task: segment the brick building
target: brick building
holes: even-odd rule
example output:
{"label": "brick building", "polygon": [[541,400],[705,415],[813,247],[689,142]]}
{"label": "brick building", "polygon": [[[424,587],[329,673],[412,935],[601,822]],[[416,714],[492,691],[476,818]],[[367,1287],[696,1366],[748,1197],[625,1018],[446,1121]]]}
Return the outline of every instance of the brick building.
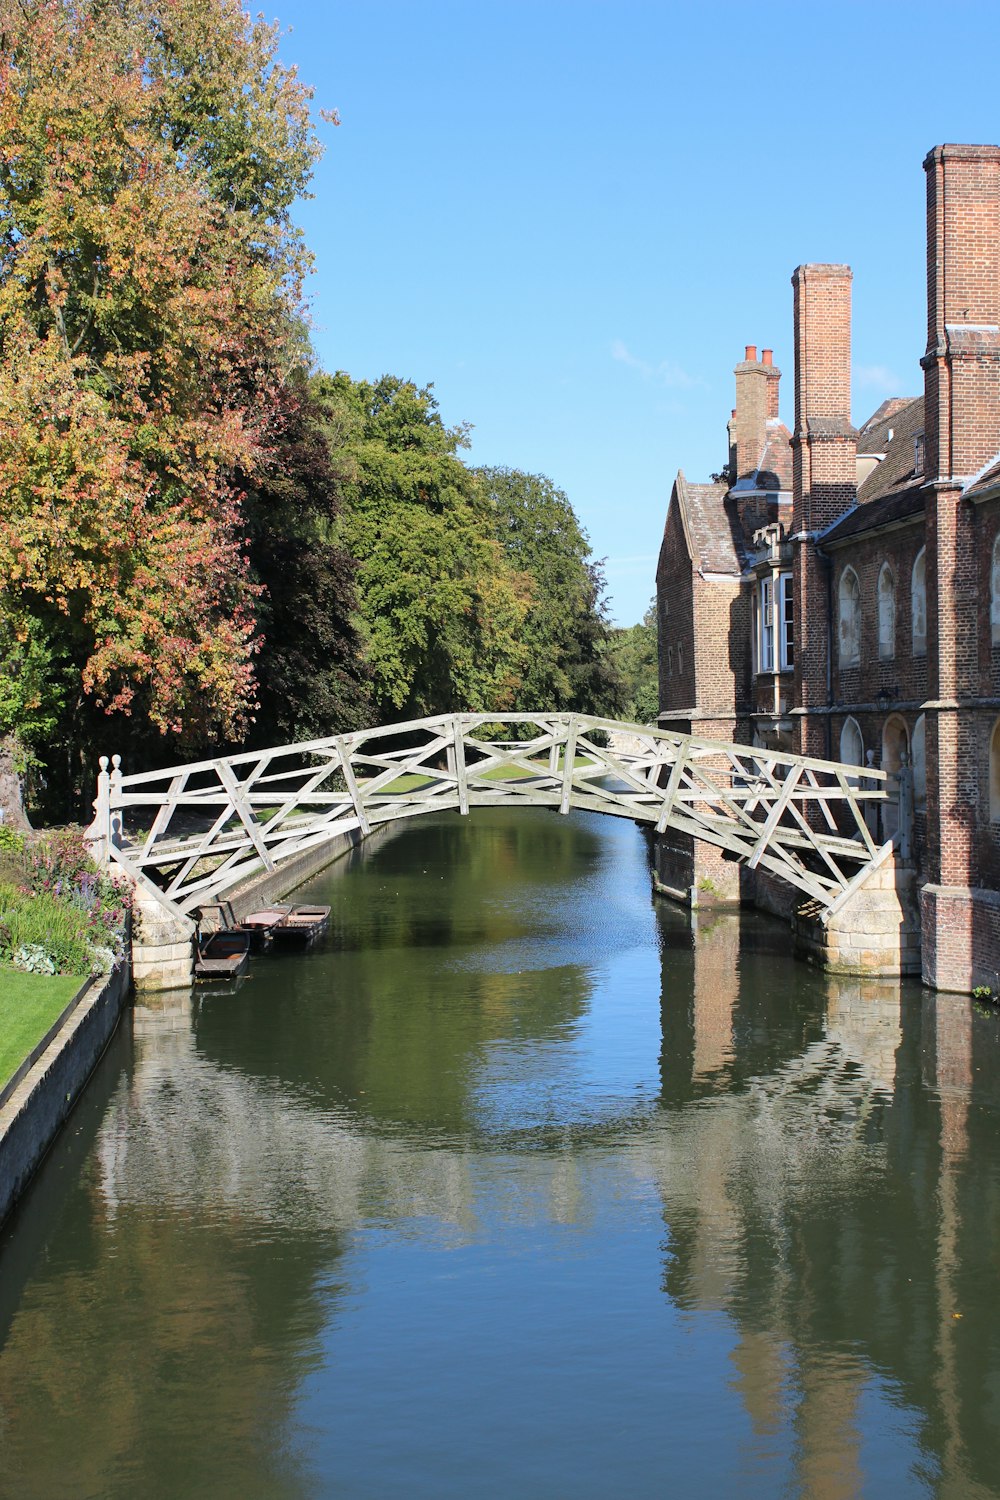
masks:
{"label": "brick building", "polygon": [[[694,485],[679,473],[670,498],[657,574],[662,726],[893,770],[912,764],[915,800],[913,848],[919,894],[922,976],[935,987],[967,990],[1000,975],[1000,147],[944,144],[926,158],[928,327],[922,396],[889,400],[856,429],[850,411],[851,270],[841,265],[802,265],[793,274],[795,426],[791,434],[778,419],[779,374],[766,348],[759,359],[752,345],[736,368],[736,404],[729,423],[729,459],[720,481]],[[740,897],[740,871],[711,848],[668,835],[657,853],[662,886],[693,900]]]}

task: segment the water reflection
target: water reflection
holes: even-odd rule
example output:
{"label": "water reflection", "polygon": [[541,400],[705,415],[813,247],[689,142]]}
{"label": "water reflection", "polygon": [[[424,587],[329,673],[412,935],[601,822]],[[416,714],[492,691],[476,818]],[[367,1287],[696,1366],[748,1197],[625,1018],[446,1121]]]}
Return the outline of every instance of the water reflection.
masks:
{"label": "water reflection", "polygon": [[736,1486],[751,1496],[1000,1495],[996,1289],[1000,1026],[959,999],[821,976],[792,962],[783,928],[748,916],[695,917],[650,902],[644,843],[628,824],[498,812],[419,826],[309,893],[335,902],[338,921],[320,952],[260,965],[237,994],[178,994],[140,1008],[0,1248],[0,1492],[22,1495],[500,1495],[715,1494]]}

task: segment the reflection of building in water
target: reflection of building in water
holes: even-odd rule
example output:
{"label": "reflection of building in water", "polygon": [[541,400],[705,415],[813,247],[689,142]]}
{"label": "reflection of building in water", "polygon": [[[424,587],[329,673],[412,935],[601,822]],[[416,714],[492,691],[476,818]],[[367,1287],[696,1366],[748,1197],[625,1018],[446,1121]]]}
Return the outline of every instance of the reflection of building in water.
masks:
{"label": "reflection of building in water", "polygon": [[[1000,1488],[1000,1458],[983,1381],[994,1380],[1000,1361],[992,1330],[962,1318],[962,1285],[993,1254],[990,1218],[995,1170],[989,1151],[973,1152],[969,1143],[972,1091],[996,1075],[1000,1027],[987,1025],[977,1040],[967,999],[902,994],[897,986],[815,975],[826,991],[825,1024],[796,1033],[795,1003],[784,996],[778,958],[770,990],[756,977],[741,982],[739,955],[724,962],[725,938],[699,934],[686,960],[693,969],[694,1012],[668,1018],[680,1045],[664,1065],[664,1099],[675,1123],[648,1143],[671,1237],[664,1287],[676,1305],[694,1311],[724,1311],[735,1327],[734,1380],[758,1438],[794,1423],[796,1475],[802,1494],[839,1500],[865,1491],[860,1418],[867,1387],[890,1380],[899,1392],[893,1403],[912,1408],[930,1471],[940,1469],[940,1495],[985,1495]],[[669,1063],[682,1054],[691,1062],[686,1088]],[[729,1076],[725,1093],[718,1078],[706,1094],[707,1075],[721,1067]],[[973,1043],[989,1050],[975,1071]],[[680,944],[675,934],[668,967]]]}
{"label": "reflection of building in water", "polygon": [[731,1059],[733,1044],[733,1008],[736,1000],[740,931],[739,914],[695,910],[692,914],[694,946],[694,1055],[693,1076],[697,1078],[709,1076],[720,1070]]}

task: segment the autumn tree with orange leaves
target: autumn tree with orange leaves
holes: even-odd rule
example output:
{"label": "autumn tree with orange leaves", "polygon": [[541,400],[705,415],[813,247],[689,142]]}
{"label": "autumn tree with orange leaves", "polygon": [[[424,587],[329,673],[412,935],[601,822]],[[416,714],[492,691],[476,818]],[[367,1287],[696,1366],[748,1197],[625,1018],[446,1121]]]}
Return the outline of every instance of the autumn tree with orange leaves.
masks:
{"label": "autumn tree with orange leaves", "polygon": [[310,91],[277,60],[276,29],[245,16],[237,0],[0,0],[0,737],[18,733],[29,745],[99,709],[190,743],[241,734],[254,706],[255,590],[247,567],[241,488],[274,459],[288,375],[303,363],[300,298],[309,257],[289,214],[306,187],[319,150],[310,117]]}

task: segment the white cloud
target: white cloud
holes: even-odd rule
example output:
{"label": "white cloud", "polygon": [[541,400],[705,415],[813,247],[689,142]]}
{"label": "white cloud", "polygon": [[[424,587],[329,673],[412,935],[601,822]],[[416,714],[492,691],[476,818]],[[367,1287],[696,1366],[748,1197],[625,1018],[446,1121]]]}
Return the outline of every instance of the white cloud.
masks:
{"label": "white cloud", "polygon": [[902,384],[897,375],[888,367],[884,365],[863,365],[855,367],[855,377],[858,387],[864,389],[873,389],[886,394],[896,394],[900,391]]}
{"label": "white cloud", "polygon": [[703,379],[692,375],[673,361],[665,360],[652,364],[633,354],[621,339],[615,338],[611,344],[611,355],[612,359],[638,371],[644,379],[654,380],[660,384],[673,389],[688,389],[696,387],[703,387],[707,384]]}

